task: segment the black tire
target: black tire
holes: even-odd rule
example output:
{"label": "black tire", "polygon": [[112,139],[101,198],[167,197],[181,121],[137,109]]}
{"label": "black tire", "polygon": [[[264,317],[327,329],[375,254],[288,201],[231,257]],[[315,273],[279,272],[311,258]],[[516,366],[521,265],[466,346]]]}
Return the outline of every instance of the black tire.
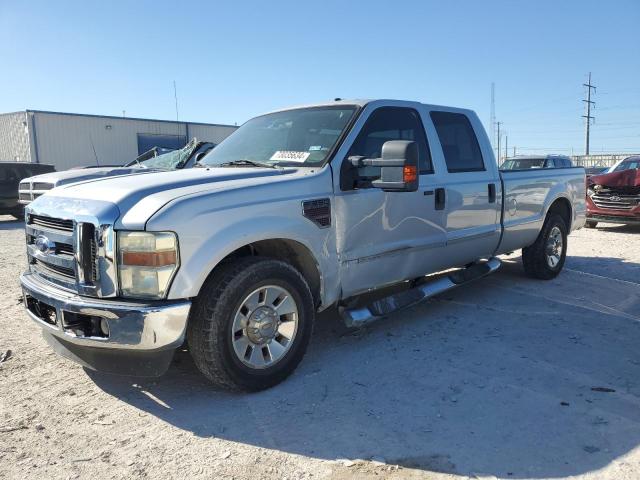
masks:
{"label": "black tire", "polygon": [[[565,262],[567,249],[567,227],[561,216],[557,214],[552,213],[547,216],[542,229],[536,241],[531,245],[522,249],[522,260],[525,273],[531,277],[539,279],[548,280],[555,278],[561,271]],[[562,241],[562,249],[558,263],[552,267],[548,262],[546,249],[550,236],[556,227],[560,230]]]}
{"label": "black tire", "polygon": [[595,229],[598,223],[597,221],[591,221],[587,220],[585,224],[585,228],[594,229]]}
{"label": "black tire", "polygon": [[[292,266],[279,260],[257,257],[247,257],[234,260],[222,266],[206,281],[192,307],[187,332],[187,340],[190,352],[198,369],[217,386],[230,390],[243,391],[257,391],[271,387],[281,382],[293,372],[303,358],[311,337],[315,314],[313,298],[308,285],[303,276]],[[232,340],[232,332],[233,319],[243,300],[248,294],[263,285],[276,285],[285,288],[292,296],[298,309],[298,320],[297,331],[290,348],[278,362],[269,367],[261,369],[252,368],[242,363],[234,351]]]}

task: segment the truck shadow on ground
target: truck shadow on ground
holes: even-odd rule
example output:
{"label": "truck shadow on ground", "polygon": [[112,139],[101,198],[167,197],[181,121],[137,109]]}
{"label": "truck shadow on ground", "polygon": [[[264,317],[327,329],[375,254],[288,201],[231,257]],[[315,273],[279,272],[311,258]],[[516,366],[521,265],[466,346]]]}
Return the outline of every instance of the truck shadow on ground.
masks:
{"label": "truck shadow on ground", "polygon": [[[177,427],[203,437],[214,437],[327,460],[381,457],[402,467],[464,476],[474,472],[508,478],[540,478],[576,475],[595,471],[620,458],[640,444],[640,287],[613,279],[603,285],[602,279],[569,271],[549,283],[524,278],[518,257],[509,257],[496,275],[402,312],[360,331],[349,331],[341,325],[335,310],[322,314],[306,359],[290,379],[269,391],[242,395],[215,391],[198,373],[187,352],[179,351],[168,374],[156,380],[131,379],[88,373],[98,386],[106,392]],[[589,259],[606,264],[615,259]],[[628,264],[619,269],[638,268]]]}

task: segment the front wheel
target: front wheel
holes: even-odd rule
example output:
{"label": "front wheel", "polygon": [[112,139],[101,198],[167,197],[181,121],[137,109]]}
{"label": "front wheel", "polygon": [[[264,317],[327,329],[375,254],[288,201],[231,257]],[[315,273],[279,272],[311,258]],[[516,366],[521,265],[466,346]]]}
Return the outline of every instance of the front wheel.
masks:
{"label": "front wheel", "polygon": [[555,278],[561,271],[565,261],[567,249],[567,227],[562,217],[556,214],[551,214],[545,221],[542,229],[534,244],[522,249],[522,259],[525,272],[531,277],[541,279],[547,280]]}
{"label": "front wheel", "polygon": [[254,391],[268,388],[280,382],[292,373],[302,359],[310,340],[314,319],[314,303],[309,287],[303,276],[289,264],[278,260],[256,257],[248,257],[223,265],[206,282],[193,306],[187,333],[189,349],[197,367],[213,383],[224,388],[233,390]]}

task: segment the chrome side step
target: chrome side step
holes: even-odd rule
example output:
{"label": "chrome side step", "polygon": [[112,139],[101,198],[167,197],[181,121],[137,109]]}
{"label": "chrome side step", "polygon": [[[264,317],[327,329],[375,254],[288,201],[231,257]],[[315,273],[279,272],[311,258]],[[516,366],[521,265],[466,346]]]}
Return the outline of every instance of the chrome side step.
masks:
{"label": "chrome side step", "polygon": [[400,292],[375,301],[366,306],[355,308],[339,307],[339,312],[347,327],[360,327],[366,324],[379,319],[399,310],[416,304],[458,286],[480,278],[496,271],[501,266],[501,261],[495,256],[485,262],[472,265],[466,268],[455,271],[448,275],[426,283],[412,289]]}

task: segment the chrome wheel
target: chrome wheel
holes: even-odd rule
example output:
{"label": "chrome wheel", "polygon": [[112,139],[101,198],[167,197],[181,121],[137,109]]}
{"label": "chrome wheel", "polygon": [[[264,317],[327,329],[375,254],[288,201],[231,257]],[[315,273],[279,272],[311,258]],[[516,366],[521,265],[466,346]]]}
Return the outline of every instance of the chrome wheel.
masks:
{"label": "chrome wheel", "polygon": [[547,240],[546,247],[546,259],[547,263],[550,268],[555,268],[559,263],[561,259],[563,251],[563,240],[562,233],[559,227],[554,226],[550,232]]}
{"label": "chrome wheel", "polygon": [[298,329],[298,307],[292,295],[283,287],[272,285],[267,285],[256,289],[243,300],[235,314],[231,333],[234,350],[239,360],[246,366],[256,369],[263,369],[272,366],[282,359],[290,349]]}

